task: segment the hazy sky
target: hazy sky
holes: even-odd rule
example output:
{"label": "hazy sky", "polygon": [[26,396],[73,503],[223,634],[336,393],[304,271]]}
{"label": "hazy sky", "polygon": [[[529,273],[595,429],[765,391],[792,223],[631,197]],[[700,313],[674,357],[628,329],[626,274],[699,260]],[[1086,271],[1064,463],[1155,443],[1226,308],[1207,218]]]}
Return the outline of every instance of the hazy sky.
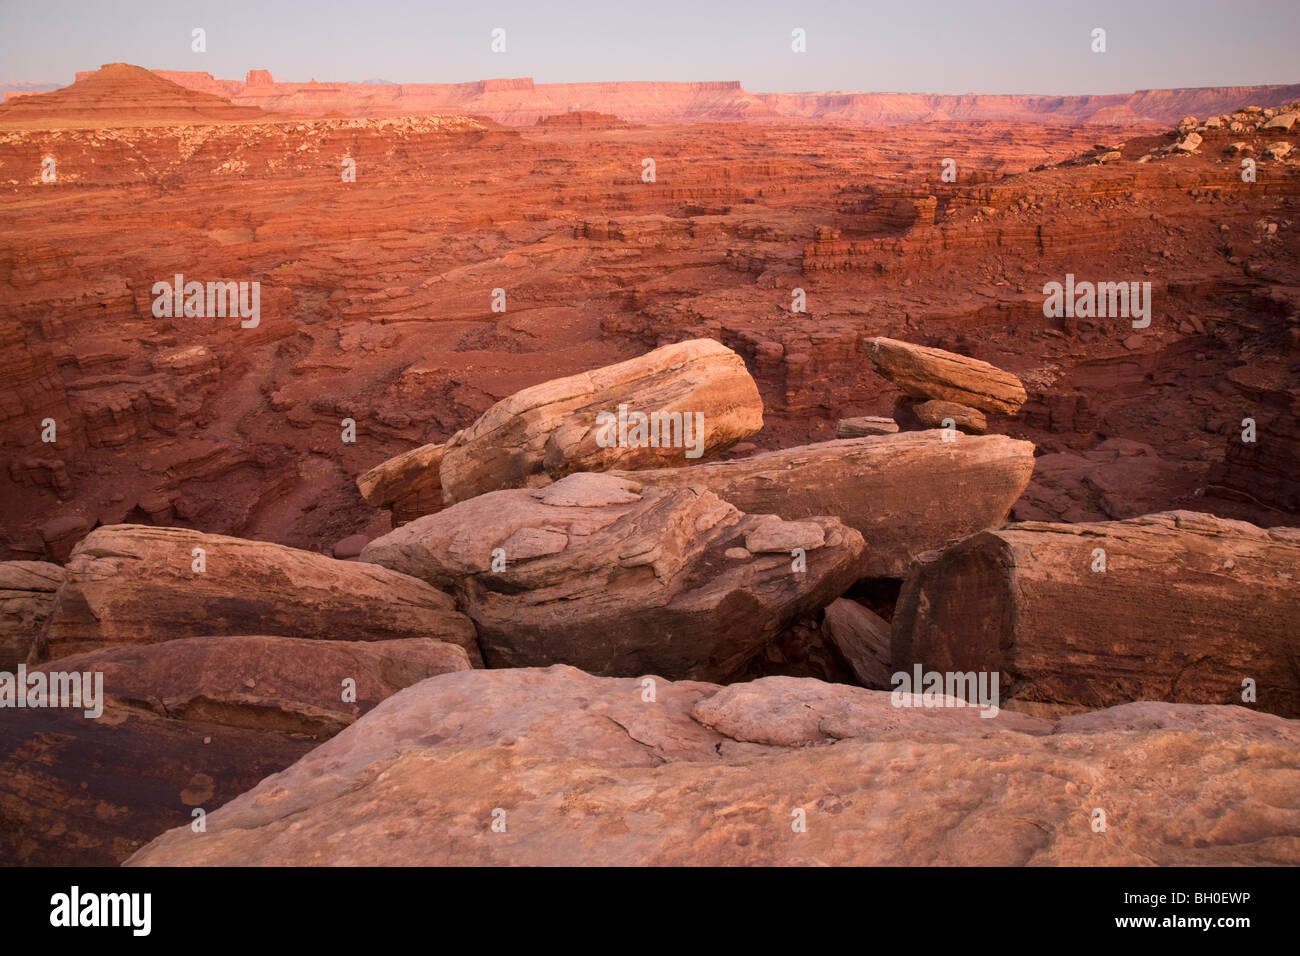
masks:
{"label": "hazy sky", "polygon": [[[72,82],[74,72],[119,60],[159,69],[206,71],[223,78],[242,78],[249,68],[263,68],[286,80],[357,80],[379,78],[400,82],[461,82],[492,77],[531,76],[541,83],[622,80],[737,80],[754,92],[825,90],[1082,94],[1124,92],[1146,88],[1300,82],[1295,43],[1300,25],[1300,0],[1025,0],[842,0],[838,2],[556,0],[413,2],[397,0],[173,0],[153,4],[120,0],[0,0],[0,81]],[[1091,53],[1091,31],[1098,26],[1107,30],[1107,53]],[[791,52],[791,31],[798,26],[807,32],[807,53]],[[507,52],[490,52],[490,31],[505,28]],[[191,29],[207,32],[207,53],[191,52]]]}

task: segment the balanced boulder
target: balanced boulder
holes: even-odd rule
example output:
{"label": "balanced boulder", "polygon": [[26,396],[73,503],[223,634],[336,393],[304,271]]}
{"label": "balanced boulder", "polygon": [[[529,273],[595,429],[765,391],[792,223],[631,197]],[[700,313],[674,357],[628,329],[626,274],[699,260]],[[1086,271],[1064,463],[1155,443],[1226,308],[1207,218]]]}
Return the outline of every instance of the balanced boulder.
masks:
{"label": "balanced boulder", "polygon": [[1027,399],[1027,394],[1018,377],[988,363],[941,349],[921,346],[889,338],[877,337],[864,339],[863,344],[877,372],[914,398],[922,400],[937,399],[957,403],[988,413],[1014,414]]}

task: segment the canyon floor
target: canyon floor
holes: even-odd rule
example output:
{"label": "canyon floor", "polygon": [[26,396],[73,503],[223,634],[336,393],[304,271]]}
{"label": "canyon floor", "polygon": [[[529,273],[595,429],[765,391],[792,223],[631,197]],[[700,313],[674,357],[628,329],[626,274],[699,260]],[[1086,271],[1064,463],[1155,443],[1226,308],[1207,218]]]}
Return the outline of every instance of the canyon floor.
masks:
{"label": "canyon floor", "polygon": [[[640,124],[586,111],[510,126],[472,115],[288,117],[179,94],[124,70],[99,79],[138,98],[111,123],[0,109],[0,441],[0,559],[90,574],[88,562],[133,552],[109,526],[185,529],[351,559],[398,523],[361,497],[357,477],[399,454],[450,441],[515,392],[693,340],[714,340],[739,355],[761,398],[762,428],[720,454],[722,464],[834,439],[841,419],[893,416],[906,432],[920,428],[903,388],[873,367],[863,340],[883,337],[969,356],[1015,375],[1028,395],[1014,414],[989,414],[987,433],[1032,444],[1032,476],[1008,503],[1007,521],[1113,530],[1127,518],[1194,511],[1229,519],[1207,533],[1188,518],[1159,520],[1176,534],[1206,534],[1240,560],[1250,547],[1293,548],[1300,495],[1300,125],[1269,125],[1258,111],[1173,127],[958,120],[877,128],[781,121]],[[361,711],[421,678],[376,714],[269,781],[358,714],[265,717],[322,690],[267,691],[256,720],[222,724],[241,688],[187,690],[190,710],[125,706],[76,753],[60,717],[10,736],[0,763],[67,760],[74,771],[11,784],[0,814],[40,825],[3,845],[7,862],[120,862],[197,806],[220,806],[231,834],[193,850],[179,830],[149,847],[138,862],[225,862],[257,856],[267,831],[276,834],[263,862],[375,862],[335,832],[352,812],[391,836],[406,824],[368,813],[418,800],[432,775],[462,774],[464,793],[504,772],[541,800],[526,812],[538,819],[582,803],[640,821],[609,844],[568,843],[563,862],[1297,862],[1295,801],[1280,796],[1296,777],[1296,645],[1269,644],[1285,703],[1243,716],[1218,690],[1200,695],[1124,683],[1082,689],[1043,676],[1004,732],[980,735],[981,721],[902,729],[874,711],[844,658],[819,665],[820,640],[796,634],[843,593],[883,616],[925,614],[930,584],[894,568],[853,577],[854,521],[829,508],[821,594],[783,595],[775,652],[713,671],[638,649],[630,660],[662,662],[667,715],[645,721],[620,711],[636,668],[533,659],[492,630],[461,570],[431,572],[412,557],[376,562],[454,593],[465,620],[434,633],[394,618],[384,636],[410,638],[400,680],[387,660]],[[1132,812],[1147,830],[1100,850],[1086,832],[1050,839],[1021,819],[1042,811],[1055,834],[1070,814],[1042,775],[1081,777],[1106,760],[1123,765],[1101,790],[1132,796],[1156,772],[1180,780]],[[753,804],[773,778],[791,781],[777,808],[788,831],[791,806],[897,807],[918,840],[889,842],[871,815],[801,850],[750,843],[749,829],[768,826]],[[426,840],[427,819],[456,817],[449,844],[406,862],[556,862],[545,845],[521,836],[488,851],[464,843],[502,797],[462,800],[453,786],[409,833]],[[1125,316],[1045,316],[1044,285],[1071,282],[1151,283],[1149,326]],[[260,283],[260,316],[251,328],[237,316],[157,316],[155,287],[182,281]],[[12,590],[61,594],[44,654],[108,653],[107,616],[78,614],[61,578]],[[253,642],[315,637],[229,613],[223,629],[160,623],[137,641],[165,646],[219,633]],[[1215,815],[1192,782],[1228,770],[1242,747],[1258,757],[1217,794],[1250,822],[1206,848],[1197,827]],[[845,726],[783,737],[781,713],[812,693]],[[931,514],[962,510],[968,491],[937,471],[911,491]],[[744,806],[725,837],[696,831],[683,807],[704,787],[710,807]],[[1259,600],[1279,614],[1294,603],[1290,558],[1268,557]],[[417,721],[489,697],[478,724],[420,738]],[[948,766],[974,746],[1010,776],[992,783]],[[778,683],[732,706],[737,679],[829,682],[829,693]],[[285,794],[315,836],[303,836],[267,808]],[[152,780],[147,800],[115,780],[111,760]],[[946,787],[927,811],[906,806],[911,786]],[[466,645],[468,657],[450,662],[414,642]],[[75,841],[59,829],[64,798],[76,806]],[[464,638],[469,618],[477,625],[488,672]],[[74,779],[94,780],[104,793],[66,797]],[[147,804],[119,834],[103,821]],[[586,752],[554,729],[577,721]],[[972,835],[1012,831],[995,852]],[[910,768],[877,792],[866,777]],[[722,550],[700,557],[696,575],[710,576]],[[144,767],[158,739],[169,766]],[[1256,526],[1239,546],[1233,520]],[[828,758],[800,748],[836,741]],[[500,733],[527,743],[503,754]]]}

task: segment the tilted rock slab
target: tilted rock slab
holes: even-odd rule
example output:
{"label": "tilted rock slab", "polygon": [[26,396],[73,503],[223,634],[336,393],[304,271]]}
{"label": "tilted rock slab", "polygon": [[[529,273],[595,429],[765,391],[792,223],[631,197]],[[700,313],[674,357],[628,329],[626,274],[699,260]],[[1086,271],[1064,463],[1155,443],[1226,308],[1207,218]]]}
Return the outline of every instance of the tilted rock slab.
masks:
{"label": "tilted rock slab", "polygon": [[[169,827],[192,824],[194,808],[211,811],[294,761],[396,691],[434,675],[470,668],[463,648],[426,639],[368,642],[330,641],[259,636],[220,636],[108,648],[59,659],[39,670],[103,674],[103,713],[89,720],[82,708],[5,709],[0,715],[0,865],[115,865]],[[355,680],[356,702],[343,700],[342,680]]]}
{"label": "tilted rock slab", "polygon": [[[207,834],[173,829],[133,856],[128,865],[1055,865],[1294,864],[1300,861],[1300,809],[1289,796],[1300,791],[1300,737],[1295,722],[1238,708],[1161,705],[1165,711],[1108,711],[1086,724],[1047,721],[1004,712],[986,720],[975,707],[894,707],[891,693],[778,676],[730,687],[657,679],[650,700],[643,680],[598,678],[558,665],[552,668],[464,672],[436,677],[396,694],[337,737],[208,816]],[[1107,812],[1105,833],[1092,831],[1093,809]]]}
{"label": "tilted rock slab", "polygon": [[0,671],[13,672],[16,666],[27,659],[39,632],[52,611],[55,594],[66,578],[66,573],[61,566],[45,562],[27,561],[0,562]]}
{"label": "tilted rock slab", "polygon": [[1027,394],[1018,377],[988,363],[941,349],[921,346],[889,338],[877,337],[863,340],[863,344],[877,372],[915,399],[937,399],[964,405],[989,413],[1014,414],[1027,399]]}
{"label": "tilted rock slab", "polygon": [[156,644],[110,647],[58,659],[38,669],[103,674],[105,697],[165,717],[328,738],[394,692],[432,676],[472,668],[464,647],[426,638],[374,641],[331,641],[258,635],[190,637]]}
{"label": "tilted rock slab", "polygon": [[[96,529],[75,548],[67,566],[68,578],[56,596],[53,611],[33,650],[31,661],[37,662],[115,644],[143,644],[204,635],[263,634],[333,640],[373,641],[406,638],[431,638],[463,646],[476,666],[480,662],[472,622],[456,609],[454,599],[425,583],[383,568],[274,544],[181,529],[117,524]],[[204,572],[194,570],[195,548],[203,549]]]}
{"label": "tilted rock slab", "polygon": [[356,481],[363,498],[374,507],[391,509],[396,521],[403,522],[440,509],[442,504],[440,469],[445,445],[430,443],[388,460],[361,475]]}
{"label": "tilted rock slab", "polygon": [[[1135,700],[1242,704],[1245,680],[1255,681],[1257,700],[1246,706],[1290,717],[1300,716],[1300,529],[1266,529],[1184,510],[1113,522],[1074,524],[1025,522],[970,537],[940,553],[920,558],[905,582],[893,619],[893,667],[907,671],[915,662],[936,671],[1000,671],[1003,696],[1031,701],[1099,708]],[[1099,560],[1104,550],[1105,571],[1093,571]]]}
{"label": "tilted rock slab", "polygon": [[708,491],[691,488],[644,488],[637,482],[605,474],[579,472],[542,489],[513,489],[485,494],[410,523],[370,543],[360,558],[456,591],[461,605],[474,620],[485,660],[492,668],[568,663],[598,674],[624,676],[652,671],[670,676],[724,680],[736,673],[792,619],[825,606],[854,582],[863,547],[861,535],[828,516],[788,523],[772,516],[746,515]]}
{"label": "tilted rock slab", "polygon": [[851,599],[841,598],[833,602],[825,609],[822,630],[826,639],[841,657],[861,686],[877,689],[893,689],[891,678],[894,671],[891,666],[892,636],[890,624],[866,607]]}
{"label": "tilted rock slab", "polygon": [[527,388],[495,404],[474,423],[447,441],[439,470],[444,501],[449,504],[497,489],[542,486],[571,473],[687,464],[687,447],[601,447],[598,441],[611,437],[596,421],[602,411],[617,416],[621,403],[629,412],[703,414],[703,457],[716,453],[762,429],[762,402],[756,385],[739,355],[712,339],[697,339],[658,348],[635,359]]}
{"label": "tilted rock slab", "polygon": [[942,429],[825,442],[753,455],[743,459],[706,463],[683,469],[657,469],[617,475],[658,487],[701,486],[747,513],[772,513],[794,521],[814,515],[832,515],[862,533],[867,545],[858,576],[903,578],[913,557],[981,529],[1000,526],[1026,487],[1033,470],[1033,444],[999,435],[981,436],[952,435],[953,441],[944,441]]}

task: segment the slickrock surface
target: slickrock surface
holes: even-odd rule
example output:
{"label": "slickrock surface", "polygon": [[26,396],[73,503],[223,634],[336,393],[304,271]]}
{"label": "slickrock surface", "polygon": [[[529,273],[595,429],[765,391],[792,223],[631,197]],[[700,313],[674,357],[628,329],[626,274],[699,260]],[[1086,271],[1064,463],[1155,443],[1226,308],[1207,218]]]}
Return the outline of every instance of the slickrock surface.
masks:
{"label": "slickrock surface", "polygon": [[[97,528],[77,546],[67,567],[68,578],[56,596],[52,613],[33,650],[33,660],[42,661],[114,644],[149,644],[188,636],[259,634],[339,640],[372,641],[424,637],[461,645],[478,664],[473,625],[456,607],[452,598],[423,582],[373,565],[343,561],[270,543],[205,534],[185,529],[122,525]],[[195,549],[203,549],[204,571],[194,571]]]}
{"label": "slickrock surface", "polygon": [[[313,753],[210,815],[206,835],[176,828],[131,857],[130,865],[389,864],[643,865],[868,864],[1136,864],[1295,863],[1300,860],[1300,813],[1292,798],[1300,784],[1300,760],[1293,723],[1235,708],[1185,707],[1157,713],[1106,712],[1091,725],[1073,728],[1006,712],[984,719],[976,708],[897,708],[887,693],[786,677],[729,687],[655,680],[653,702],[642,680],[597,678],[560,665],[542,670],[475,671],[436,677],[399,693]],[[1106,832],[1092,831],[1093,809],[1106,812]]]}
{"label": "slickrock surface", "polygon": [[678,469],[618,473],[623,477],[659,487],[703,486],[746,513],[774,513],[791,520],[828,513],[861,532],[867,544],[860,577],[903,577],[913,556],[975,531],[1001,525],[1026,486],[1034,466],[1032,444],[1000,436],[952,436],[955,440],[944,442],[942,429],[826,442]]}
{"label": "slickrock surface", "polygon": [[[629,361],[533,386],[497,403],[466,429],[451,437],[443,450],[440,467],[443,499],[450,504],[487,491],[519,487],[536,487],[575,472],[687,464],[689,452],[706,457],[756,433],[762,426],[762,400],[741,356],[713,340],[701,339],[665,346]],[[617,420],[624,405],[628,414],[676,414],[691,421],[691,438],[699,447],[688,447],[682,420],[671,433],[660,425],[658,447],[651,446],[648,434],[639,446],[623,437]],[[665,439],[670,433],[677,443],[670,446]],[[603,412],[615,418],[597,421]]]}
{"label": "slickrock surface", "polygon": [[990,413],[1014,414],[1026,400],[1027,395],[1020,379],[987,363],[940,349],[929,348],[887,338],[867,338],[863,344],[876,371],[914,398],[957,403]]}
{"label": "slickrock surface", "polygon": [[[620,676],[654,672],[675,678],[727,680],[737,674],[784,625],[831,602],[855,580],[863,551],[862,536],[833,518],[812,517],[798,523],[742,512],[706,490],[691,488],[658,489],[607,474],[575,473],[541,490],[514,489],[485,494],[412,522],[369,544],[361,557],[454,591],[476,626],[485,661],[493,668],[568,663],[593,673]],[[805,570],[796,570],[795,548],[804,549]]]}
{"label": "slickrock surface", "polygon": [[1097,708],[1138,700],[1242,704],[1246,681],[1254,682],[1255,708],[1289,717],[1300,717],[1300,594],[1295,587],[1300,568],[1300,528],[1265,528],[1181,510],[1113,523],[1069,524],[1028,522],[979,533],[942,552],[919,559],[906,579],[893,620],[893,667],[907,671],[915,662],[937,671],[1000,670],[1003,695],[1027,701]]}
{"label": "slickrock surface", "polygon": [[[61,659],[41,670],[103,673],[105,703],[102,715],[90,720],[77,708],[5,710],[0,726],[0,863],[35,865],[115,865],[167,827],[192,824],[194,808],[208,812],[292,762],[398,690],[434,675],[470,668],[463,649],[432,640],[400,640],[372,643],[253,636],[223,636],[174,640],[155,645],[111,648]],[[354,680],[355,703],[343,700],[343,680]]]}
{"label": "slickrock surface", "polygon": [[42,562],[14,561],[0,563],[0,671],[13,672],[17,664],[26,660],[40,630],[49,616],[52,609],[56,592],[67,576],[61,566]]}

